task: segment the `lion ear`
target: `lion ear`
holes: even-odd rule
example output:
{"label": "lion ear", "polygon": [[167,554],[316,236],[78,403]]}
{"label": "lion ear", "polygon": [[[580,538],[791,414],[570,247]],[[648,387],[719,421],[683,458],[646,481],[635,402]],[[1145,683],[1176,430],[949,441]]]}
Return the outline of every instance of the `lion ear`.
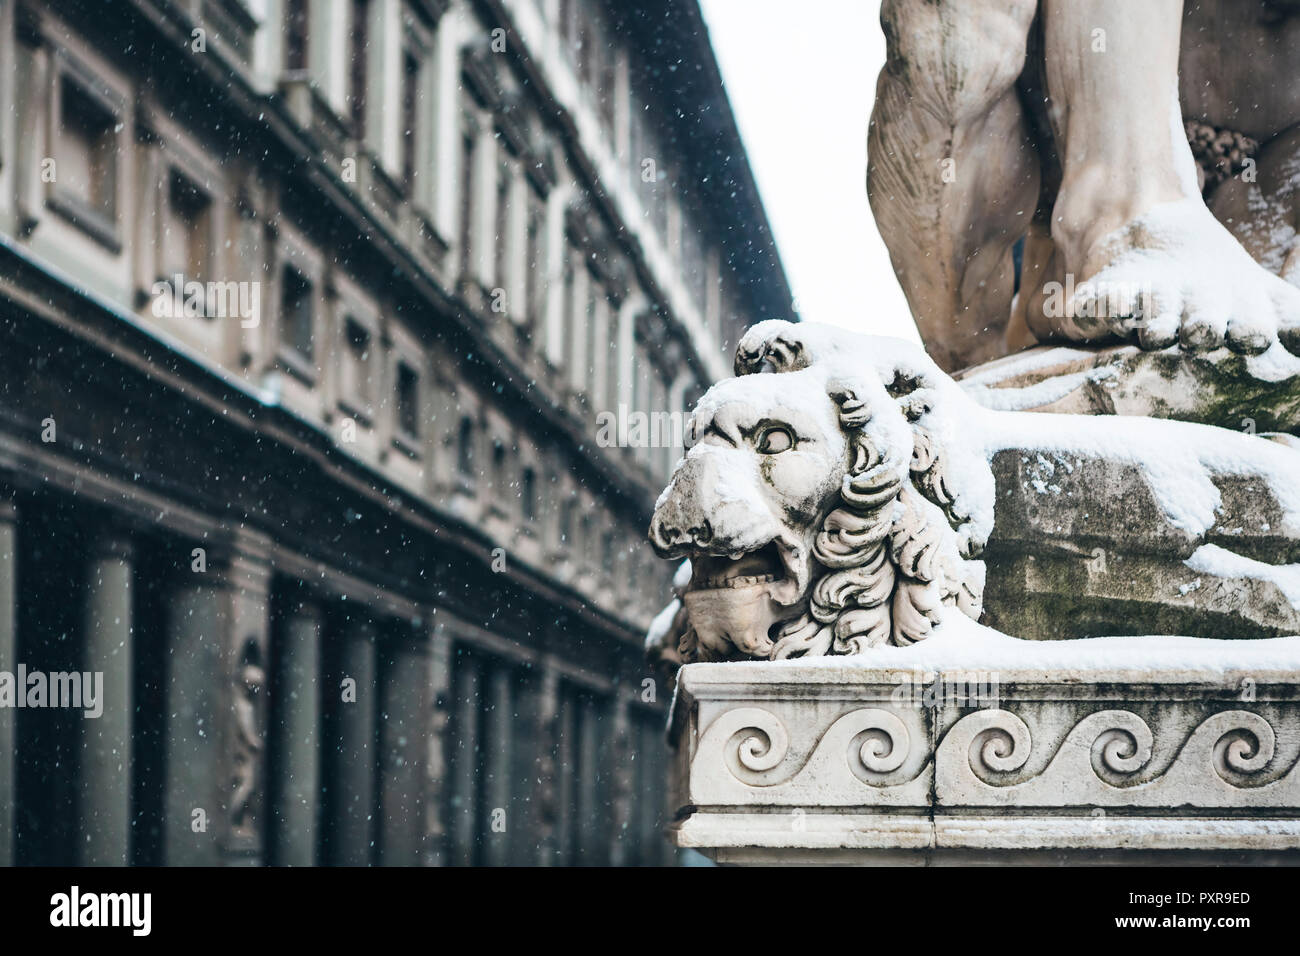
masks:
{"label": "lion ear", "polygon": [[737,347],[734,365],[735,374],[739,376],[763,372],[765,368],[773,372],[784,372],[797,371],[808,367],[812,362],[792,323],[778,320],[770,320],[753,326],[742,338]]}

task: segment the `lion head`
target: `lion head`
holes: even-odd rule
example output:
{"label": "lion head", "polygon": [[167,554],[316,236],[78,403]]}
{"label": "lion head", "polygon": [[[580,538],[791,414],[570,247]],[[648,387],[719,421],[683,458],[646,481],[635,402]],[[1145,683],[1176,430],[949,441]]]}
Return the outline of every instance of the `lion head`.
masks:
{"label": "lion head", "polygon": [[[843,349],[845,333],[768,321],[755,326],[737,348],[737,377],[716,384],[699,402],[686,432],[686,452],[654,510],[649,538],[661,558],[690,558],[690,580],[680,591],[680,626],[674,629],[683,661],[851,654],[882,643],[909,644],[926,637],[944,605],[954,605],[975,619],[980,615],[984,565],[976,558],[988,532],[987,521],[965,509],[963,490],[952,485],[941,435],[954,431],[934,410],[948,379],[920,351],[895,342],[888,350],[896,355],[863,359],[863,349],[878,341],[852,337],[860,347]],[[972,495],[985,495],[993,479],[976,474]],[[983,455],[965,455],[987,473]]]}

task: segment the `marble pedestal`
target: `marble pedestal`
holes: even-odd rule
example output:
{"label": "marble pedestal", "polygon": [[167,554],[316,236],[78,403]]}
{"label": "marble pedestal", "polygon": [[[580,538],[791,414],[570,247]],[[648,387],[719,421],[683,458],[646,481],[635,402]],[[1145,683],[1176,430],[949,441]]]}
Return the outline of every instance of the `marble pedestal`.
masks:
{"label": "marble pedestal", "polygon": [[680,670],[671,730],[678,765],[672,840],[727,863],[1227,863],[1300,862],[1300,637],[1255,641],[1213,641],[1184,638],[1105,638],[1078,641],[1021,642],[969,625],[908,649],[882,648],[860,657],[780,662],[690,664]]}

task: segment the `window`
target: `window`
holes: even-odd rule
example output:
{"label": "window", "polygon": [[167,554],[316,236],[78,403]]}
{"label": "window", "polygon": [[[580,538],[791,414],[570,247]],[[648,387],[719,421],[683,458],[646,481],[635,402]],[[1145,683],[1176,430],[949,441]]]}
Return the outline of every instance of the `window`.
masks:
{"label": "window", "polygon": [[522,471],[520,491],[521,514],[524,520],[531,523],[535,521],[537,516],[536,483],[535,471],[530,466]]}
{"label": "window", "polygon": [[533,188],[528,193],[526,244],[527,267],[525,277],[525,307],[527,319],[533,323],[539,323],[544,315],[545,266],[545,203],[541,195]]}
{"label": "window", "polygon": [[402,95],[402,121],[403,127],[401,157],[402,181],[409,193],[413,188],[417,171],[419,82],[422,64],[416,55],[408,51],[404,56]]}
{"label": "window", "polygon": [[476,187],[474,172],[475,146],[475,136],[468,127],[462,134],[461,164],[460,228],[461,266],[461,275],[468,275],[472,258],[472,240],[474,207],[474,191]]}
{"label": "window", "polygon": [[285,265],[282,274],[281,305],[281,341],[296,356],[310,363],[314,356],[313,339],[313,289],[311,281],[291,265]]}
{"label": "window", "polygon": [[[586,343],[584,354],[585,367],[582,381],[590,391],[598,379],[598,356],[601,345],[597,340],[599,332],[597,317],[598,310],[603,301],[603,292],[600,279],[589,268],[588,275],[585,319],[586,325],[585,331]],[[600,397],[592,393],[592,400]]]}
{"label": "window", "polygon": [[420,434],[419,394],[419,373],[404,361],[398,361],[396,372],[396,415],[398,431],[403,437],[417,441]]}
{"label": "window", "polygon": [[612,529],[604,532],[602,536],[602,547],[601,554],[602,566],[607,574],[613,575],[615,570],[616,555],[615,534]]}
{"label": "window", "polygon": [[504,495],[507,489],[506,472],[506,450],[504,444],[498,440],[494,442],[492,456],[492,487],[497,494]]}
{"label": "window", "polygon": [[593,520],[590,511],[584,511],[579,523],[579,540],[575,542],[585,561],[589,563],[595,560],[597,556],[588,550],[594,545],[593,534]]}
{"label": "window", "polygon": [[564,349],[571,347],[569,339],[573,334],[573,315],[576,297],[576,274],[569,249],[564,250],[564,271],[562,281],[562,294],[560,328],[554,342],[554,354],[558,363],[564,361]]}
{"label": "window", "polygon": [[597,93],[601,119],[607,134],[612,135],[615,126],[617,97],[617,63],[615,51],[611,49],[606,51],[606,55],[601,65]]}
{"label": "window", "polygon": [[342,395],[346,400],[358,407],[354,410],[368,412],[371,400],[371,384],[370,365],[372,337],[371,332],[358,320],[350,316],[344,320],[344,351],[340,382]]}
{"label": "window", "polygon": [[351,0],[351,31],[349,108],[354,134],[359,139],[364,139],[366,130],[366,104],[368,56],[369,0]]}
{"label": "window", "polygon": [[562,501],[559,509],[557,525],[558,543],[566,546],[571,544],[575,506],[574,498],[570,496]]}
{"label": "window", "polygon": [[475,478],[474,431],[474,423],[469,417],[463,417],[460,422],[458,433],[457,460],[457,470],[459,475],[467,481],[471,481]]}
{"label": "window", "polygon": [[512,172],[510,159],[506,156],[502,156],[499,166],[496,192],[495,221],[494,278],[497,287],[508,289],[507,273],[510,239],[510,197],[512,181]]}
{"label": "window", "polygon": [[212,274],[212,201],[210,195],[180,173],[173,173],[170,180],[168,198],[171,217],[168,239],[174,244],[176,264],[181,268],[187,280],[206,281]]}
{"label": "window", "polygon": [[65,76],[61,83],[60,106],[61,124],[56,155],[57,182],[60,196],[69,199],[78,207],[77,211],[95,214],[112,224],[116,218],[117,155],[116,142],[117,118],[110,109],[69,77]]}
{"label": "window", "polygon": [[285,68],[290,71],[306,70],[308,63],[309,20],[309,0],[286,0],[285,26],[286,30],[285,43]]}

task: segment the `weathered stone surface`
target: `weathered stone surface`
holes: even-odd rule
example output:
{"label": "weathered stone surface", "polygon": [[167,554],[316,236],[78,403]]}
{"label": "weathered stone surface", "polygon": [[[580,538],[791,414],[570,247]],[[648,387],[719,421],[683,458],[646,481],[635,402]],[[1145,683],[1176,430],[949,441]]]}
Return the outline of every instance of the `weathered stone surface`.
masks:
{"label": "weathered stone surface", "polygon": [[[1192,558],[1207,543],[1279,568],[1300,561],[1300,543],[1288,530],[1282,506],[1267,482],[1238,475],[1215,475],[1213,481],[1222,498],[1214,526],[1197,535],[1173,523],[1153,491],[1150,474],[1137,464],[1101,457],[1044,453],[1033,447],[997,451],[991,462],[997,486],[994,528],[983,556],[987,569],[982,622],[1017,637],[1046,640],[1114,634],[1203,634],[1226,638],[1274,637],[1300,633],[1300,611],[1286,591],[1268,577],[1215,573]],[[1300,574],[1290,574],[1300,586]]]}
{"label": "weathered stone surface", "polygon": [[673,840],[725,862],[981,862],[1012,852],[1045,862],[1099,862],[1141,859],[1220,862],[1236,859],[1300,862],[1300,687],[1300,637],[1245,644],[1133,638],[1040,645],[1028,654],[1020,642],[961,634],[939,646],[873,652],[850,661],[691,664],[681,669],[672,725],[679,767]]}
{"label": "weathered stone surface", "polygon": [[973,399],[992,409],[1095,415],[1145,416],[1183,420],[1261,434],[1300,431],[1300,360],[1277,348],[1262,356],[1240,356],[1225,349],[1193,354],[1176,348],[1148,353],[1134,346],[1115,346],[1093,350],[1042,346],[968,369],[954,376]]}

